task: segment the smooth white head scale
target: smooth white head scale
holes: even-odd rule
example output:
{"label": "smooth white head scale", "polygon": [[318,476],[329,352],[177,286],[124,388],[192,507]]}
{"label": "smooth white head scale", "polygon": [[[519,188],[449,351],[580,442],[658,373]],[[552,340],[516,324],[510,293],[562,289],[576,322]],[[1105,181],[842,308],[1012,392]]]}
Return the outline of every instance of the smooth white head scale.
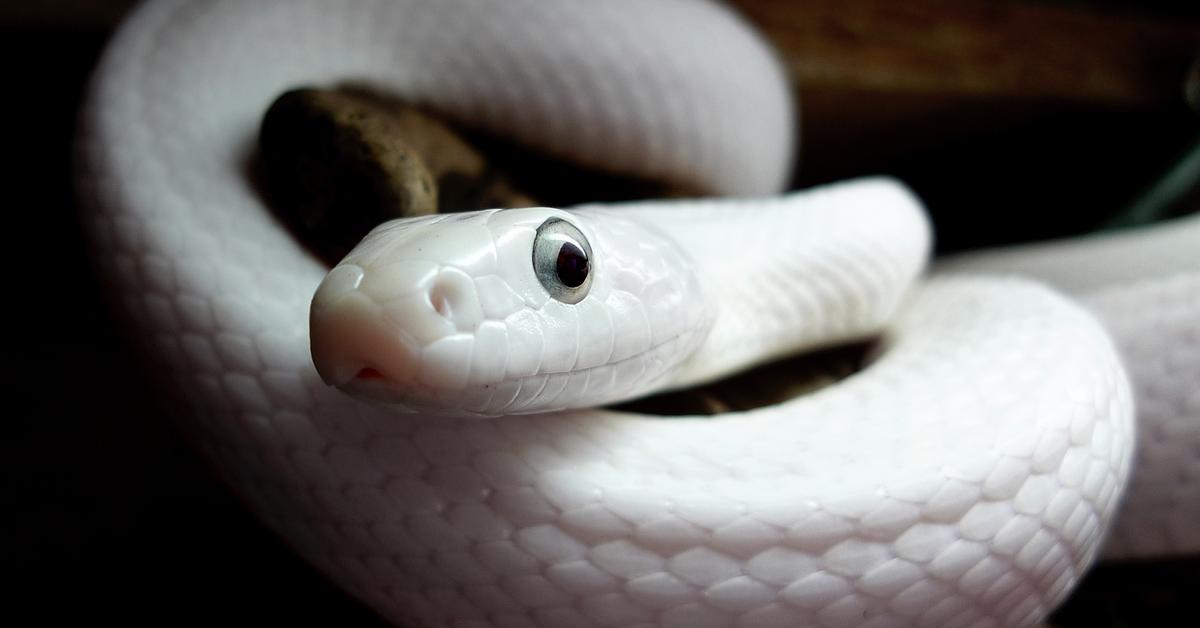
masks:
{"label": "smooth white head scale", "polygon": [[406,408],[450,414],[490,415],[538,412],[602,404],[655,388],[692,352],[712,319],[688,260],[670,238],[606,211],[602,221],[591,219],[602,210],[565,211],[546,208],[523,208],[404,219],[385,223],[370,233],[323,281],[314,298],[310,318],[313,359],[324,381],[355,395],[390,402]]}

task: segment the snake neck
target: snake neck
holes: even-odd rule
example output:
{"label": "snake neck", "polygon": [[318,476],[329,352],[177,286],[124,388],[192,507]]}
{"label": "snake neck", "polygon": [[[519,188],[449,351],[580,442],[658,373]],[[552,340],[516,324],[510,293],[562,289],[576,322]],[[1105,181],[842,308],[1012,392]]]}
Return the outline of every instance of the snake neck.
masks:
{"label": "snake neck", "polygon": [[758,202],[755,219],[748,221],[743,200],[690,201],[686,221],[675,207],[633,205],[626,209],[638,220],[671,235],[691,258],[705,295],[703,301],[712,309],[713,323],[708,335],[663,385],[667,390],[705,383],[787,355],[869,337],[881,331],[927,263],[930,246],[930,228],[919,201],[901,184],[891,179],[873,179],[828,186]]}

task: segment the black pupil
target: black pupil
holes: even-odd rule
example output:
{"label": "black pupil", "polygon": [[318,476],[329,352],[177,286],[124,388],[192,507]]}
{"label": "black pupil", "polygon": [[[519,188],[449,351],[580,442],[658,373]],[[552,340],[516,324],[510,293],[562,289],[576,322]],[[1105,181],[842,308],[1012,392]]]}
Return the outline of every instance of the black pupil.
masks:
{"label": "black pupil", "polygon": [[556,264],[556,270],[558,277],[563,284],[572,288],[580,286],[587,278],[589,270],[589,263],[585,253],[572,242],[564,242],[559,251]]}

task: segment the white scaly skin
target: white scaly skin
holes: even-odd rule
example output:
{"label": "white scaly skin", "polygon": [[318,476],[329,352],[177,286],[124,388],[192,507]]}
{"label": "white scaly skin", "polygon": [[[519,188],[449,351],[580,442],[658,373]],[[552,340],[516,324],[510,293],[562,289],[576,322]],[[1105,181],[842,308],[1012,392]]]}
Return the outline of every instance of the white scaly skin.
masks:
{"label": "white scaly skin", "polygon": [[1139,439],[1135,469],[1127,496],[1104,553],[1111,558],[1141,558],[1200,553],[1200,448],[1200,305],[1200,216],[1191,216],[1148,227],[1103,235],[968,254],[945,260],[938,267],[939,272],[984,272],[1017,274],[1036,277],[1078,298],[1095,313],[1114,338],[1130,375],[1137,398]]}
{"label": "white scaly skin", "polygon": [[[790,167],[792,116],[783,74],[762,43],[726,9],[700,2],[617,2],[325,1],[187,2],[148,2],[120,31],[103,59],[82,121],[80,174],[100,266],[177,393],[194,439],[255,512],[331,578],[393,621],[416,626],[547,626],[1014,625],[1034,623],[1060,600],[1094,557],[1128,471],[1132,431],[1127,385],[1107,337],[1087,313],[1046,289],[1014,280],[950,279],[914,289],[895,310],[927,248],[926,230],[908,195],[887,182],[855,183],[782,199],[630,206],[631,221],[656,230],[693,258],[696,280],[718,305],[709,332],[679,372],[698,381],[717,374],[714,359],[748,363],[796,346],[858,336],[888,319],[886,348],[872,367],[836,386],[781,405],[715,419],[664,419],[596,410],[475,418],[408,413],[355,400],[322,383],[309,357],[309,301],[325,272],[268,214],[243,173],[258,120],[272,98],[296,84],[367,81],[556,154],[610,169],[707,185],[716,194],[767,195],[777,191]],[[803,260],[825,228],[871,230],[876,216],[892,216],[874,236],[897,246],[864,246],[858,256],[826,249],[814,275],[777,272],[776,260]],[[873,215],[845,224],[823,206],[829,202]],[[812,224],[813,232],[778,228],[784,215]],[[751,274],[722,263],[762,255]]]}

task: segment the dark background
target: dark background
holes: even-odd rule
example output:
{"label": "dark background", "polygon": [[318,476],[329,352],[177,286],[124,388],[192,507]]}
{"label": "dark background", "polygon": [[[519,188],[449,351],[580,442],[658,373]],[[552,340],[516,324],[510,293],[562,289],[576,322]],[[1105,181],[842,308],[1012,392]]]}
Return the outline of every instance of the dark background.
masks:
{"label": "dark background", "polygon": [[[110,621],[123,625],[235,623],[377,625],[382,622],[292,555],[277,538],[249,516],[198,460],[173,426],[171,409],[158,394],[105,307],[102,289],[91,271],[73,194],[70,149],[76,113],[89,72],[126,2],[50,2],[29,6],[0,0],[0,48],[5,86],[3,98],[5,215],[9,219],[4,310],[11,316],[3,375],[9,400],[0,452],[5,465],[0,541],[10,584],[3,588],[7,618],[30,612],[19,624],[40,625]],[[1183,81],[1190,58],[1165,56],[1151,60],[1164,79],[1121,96],[1106,92],[1052,93],[1020,80],[981,92],[944,85],[896,89],[854,76],[816,80],[799,71],[804,110],[804,157],[796,183],[804,185],[878,171],[896,174],[911,184],[931,207],[942,251],[1082,232],[1109,222],[1200,136],[1200,119],[1183,104]],[[1200,570],[1195,559],[1100,566],[1052,622],[1061,625],[1196,625]],[[1200,8],[1191,3],[1056,2],[1051,10],[1145,20],[1177,35],[1180,25],[1198,34]],[[1003,8],[1014,3],[973,3],[1004,24]],[[777,3],[745,1],[759,20]],[[945,3],[915,2],[937,18]],[[995,67],[982,62],[966,69],[985,74]],[[903,49],[903,36],[889,44]]]}

